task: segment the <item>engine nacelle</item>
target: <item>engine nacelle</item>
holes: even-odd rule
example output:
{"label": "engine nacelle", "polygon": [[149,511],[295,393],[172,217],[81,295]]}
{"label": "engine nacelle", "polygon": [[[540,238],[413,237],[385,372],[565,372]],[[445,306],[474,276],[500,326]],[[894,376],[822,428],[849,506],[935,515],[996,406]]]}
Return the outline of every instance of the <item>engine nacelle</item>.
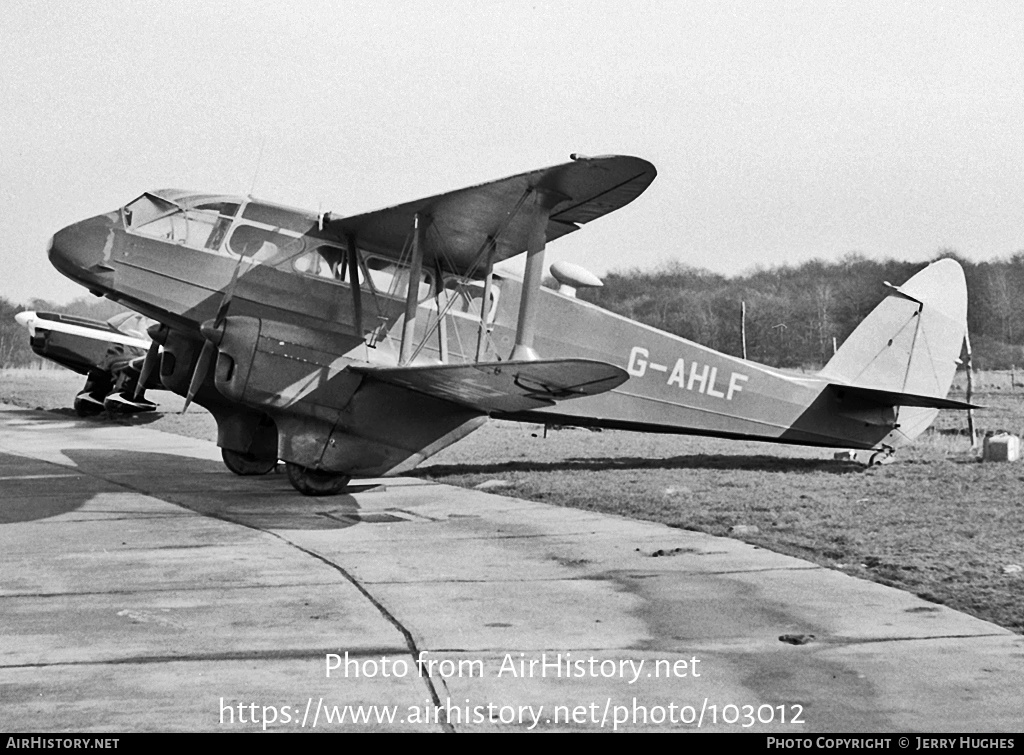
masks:
{"label": "engine nacelle", "polygon": [[173,392],[183,396],[187,393],[196,361],[201,348],[201,344],[177,331],[171,330],[160,341],[163,347],[160,359],[159,373],[160,381],[164,387]]}
{"label": "engine nacelle", "polygon": [[346,405],[361,381],[361,377],[344,369],[351,361],[341,355],[355,346],[352,339],[321,334],[312,340],[308,329],[259,318],[243,317],[227,317],[218,331],[204,325],[204,330],[219,348],[214,380],[217,390],[229,399],[267,411],[284,410],[308,416],[319,416],[333,423],[338,409]]}
{"label": "engine nacelle", "polygon": [[260,318],[242,317],[227,317],[224,322],[220,333],[213,335],[219,339],[218,348],[218,356],[215,369],[215,386],[226,398],[239,402],[245,402],[247,388],[259,341],[261,322]]}

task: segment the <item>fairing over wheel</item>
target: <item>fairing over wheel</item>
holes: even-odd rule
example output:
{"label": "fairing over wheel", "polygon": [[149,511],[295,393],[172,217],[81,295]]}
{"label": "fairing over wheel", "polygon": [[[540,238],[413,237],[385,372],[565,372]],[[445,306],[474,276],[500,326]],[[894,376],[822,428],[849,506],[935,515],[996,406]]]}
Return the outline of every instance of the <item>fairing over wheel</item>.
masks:
{"label": "fairing over wheel", "polygon": [[337,494],[345,490],[351,478],[350,476],[321,470],[315,470],[287,461],[286,466],[289,481],[295,489],[304,495],[313,496],[324,496]]}

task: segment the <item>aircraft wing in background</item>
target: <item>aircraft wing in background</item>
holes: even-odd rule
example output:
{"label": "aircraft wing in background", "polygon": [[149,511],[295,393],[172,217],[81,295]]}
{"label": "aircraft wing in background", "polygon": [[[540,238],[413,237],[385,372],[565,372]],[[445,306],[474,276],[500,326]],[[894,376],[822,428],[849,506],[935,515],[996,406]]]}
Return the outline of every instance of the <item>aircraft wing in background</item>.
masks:
{"label": "aircraft wing in background", "polygon": [[133,413],[156,410],[156,404],[144,398],[144,391],[136,392],[143,360],[152,343],[145,330],[148,321],[134,313],[122,313],[105,322],[61,313],[25,311],[15,315],[15,320],[29,331],[30,344],[34,353],[73,371],[87,376],[86,386],[74,399],[74,406],[80,417],[96,414],[104,410],[119,413]]}

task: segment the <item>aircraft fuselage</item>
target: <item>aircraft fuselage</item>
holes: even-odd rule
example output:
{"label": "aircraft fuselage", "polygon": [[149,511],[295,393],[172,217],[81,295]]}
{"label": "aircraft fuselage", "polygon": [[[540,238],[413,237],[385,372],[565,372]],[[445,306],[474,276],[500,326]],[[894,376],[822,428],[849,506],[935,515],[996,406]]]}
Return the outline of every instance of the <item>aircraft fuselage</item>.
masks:
{"label": "aircraft fuselage", "polygon": [[[222,447],[278,456],[305,466],[365,476],[404,471],[482,424],[483,414],[413,390],[369,381],[346,367],[399,364],[410,274],[410,265],[359,245],[360,239],[335,237],[315,214],[237,198],[156,191],[121,209],[68,227],[55,235],[49,253],[56,268],[94,291],[121,302],[164,325],[163,385],[184,396],[212,321],[224,315],[217,363],[195,398],[217,416]],[[534,410],[492,416],[531,421],[859,448],[874,448],[889,436],[895,423],[892,409],[847,407],[815,376],[798,376],[724,354],[630,320],[553,290],[540,290],[534,350],[543,358],[584,357],[626,369],[630,380],[608,392]],[[489,304],[484,307],[482,275],[455,274],[436,261],[422,267],[408,365],[508,360],[515,345],[522,282],[506,274],[495,274]]]}

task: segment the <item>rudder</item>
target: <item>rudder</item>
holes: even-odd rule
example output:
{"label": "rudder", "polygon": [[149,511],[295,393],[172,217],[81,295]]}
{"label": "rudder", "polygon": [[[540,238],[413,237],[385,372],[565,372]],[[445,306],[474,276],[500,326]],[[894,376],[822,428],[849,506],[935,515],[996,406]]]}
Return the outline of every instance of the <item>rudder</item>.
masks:
{"label": "rudder", "polygon": [[[953,259],[942,259],[931,264],[897,288],[873,310],[845,341],[819,375],[833,382],[866,388],[940,398],[946,398],[953,380],[967,327],[967,289],[962,267]],[[937,413],[935,409],[902,407],[899,414],[899,433],[908,442],[930,425]]]}

